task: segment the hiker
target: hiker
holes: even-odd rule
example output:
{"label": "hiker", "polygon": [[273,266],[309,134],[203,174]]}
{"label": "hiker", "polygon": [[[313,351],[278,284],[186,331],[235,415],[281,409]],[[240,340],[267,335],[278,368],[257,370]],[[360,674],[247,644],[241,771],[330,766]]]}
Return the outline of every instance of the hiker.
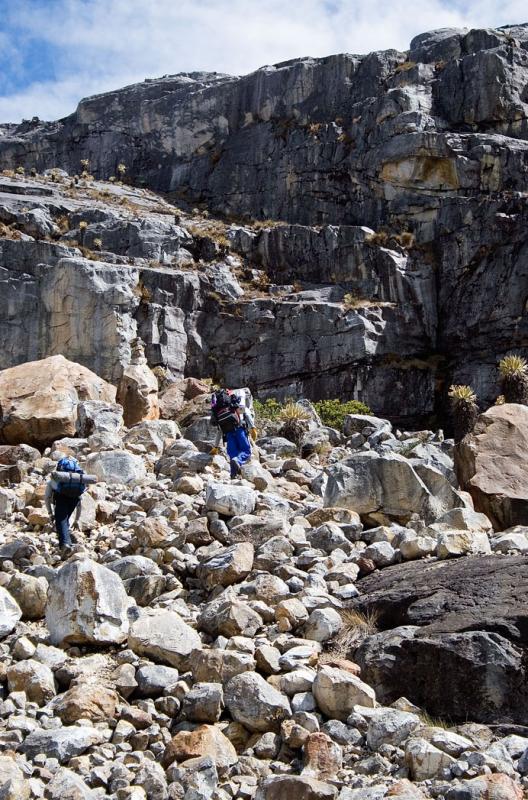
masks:
{"label": "hiker", "polygon": [[83,478],[84,474],[76,459],[72,457],[63,457],[58,461],[56,470],[52,475],[46,486],[45,495],[45,502],[50,518],[53,516],[61,550],[66,553],[72,549],[72,542],[69,523],[71,515],[76,512],[74,524],[78,524],[81,511],[81,498],[86,488],[86,484]]}
{"label": "hiker", "polygon": [[226,445],[227,453],[230,463],[231,479],[235,478],[240,473],[242,465],[251,459],[251,448],[250,437],[254,441],[257,435],[253,414],[251,410],[251,395],[248,389],[235,390],[219,389],[213,393],[211,401],[211,424],[218,427],[215,444],[210,454],[217,454],[221,439]]}

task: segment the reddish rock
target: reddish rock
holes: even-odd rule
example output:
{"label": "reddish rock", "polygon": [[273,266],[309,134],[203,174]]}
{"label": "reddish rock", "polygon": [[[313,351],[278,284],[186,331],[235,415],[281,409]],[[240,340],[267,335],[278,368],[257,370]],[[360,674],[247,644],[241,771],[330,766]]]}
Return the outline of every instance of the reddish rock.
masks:
{"label": "reddish rock", "polygon": [[321,732],[317,732],[309,735],[304,745],[304,764],[303,775],[323,779],[335,777],[342,764],[342,751],[340,746],[336,743],[327,735]]}
{"label": "reddish rock", "polygon": [[213,758],[217,767],[226,767],[237,762],[238,758],[235,748],[229,739],[215,725],[202,725],[191,731],[181,731],[176,734],[166,747],[163,757],[163,764],[166,768],[175,761],[181,762],[191,758],[196,758],[204,756],[209,756]]}
{"label": "reddish rock", "polygon": [[176,419],[187,403],[202,395],[210,393],[210,389],[209,385],[195,378],[186,378],[171,384],[162,395],[160,399],[160,414],[163,419]]}
{"label": "reddish rock", "polygon": [[89,719],[93,721],[101,721],[112,719],[115,715],[118,699],[116,692],[98,684],[87,684],[83,683],[72,687],[59,697],[54,705],[54,711],[64,724],[72,724],[81,719]]}
{"label": "reddish rock", "polygon": [[154,420],[159,418],[158,383],[156,376],[150,369],[144,354],[143,346],[140,340],[136,339],[132,346],[131,363],[124,369],[117,391],[117,401],[123,408],[123,414],[125,425],[129,427],[146,420]]}
{"label": "reddish rock", "polygon": [[61,354],[38,361],[25,363],[0,372],[0,405],[3,415],[0,432],[1,438],[5,443],[14,445],[23,443],[42,448],[61,438],[76,435],[77,407],[79,402],[85,400],[101,400],[107,402],[115,402],[115,388],[86,368],[67,360]]}

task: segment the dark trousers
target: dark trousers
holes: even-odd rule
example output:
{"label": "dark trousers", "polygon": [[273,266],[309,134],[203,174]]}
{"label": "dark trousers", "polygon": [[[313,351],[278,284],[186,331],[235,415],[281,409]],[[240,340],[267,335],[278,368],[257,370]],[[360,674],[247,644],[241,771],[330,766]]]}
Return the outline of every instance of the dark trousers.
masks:
{"label": "dark trousers", "polygon": [[67,497],[54,492],[55,509],[54,507],[55,517],[55,525],[59,540],[60,546],[68,545],[72,545],[70,533],[69,519],[75,510],[79,502],[79,498]]}

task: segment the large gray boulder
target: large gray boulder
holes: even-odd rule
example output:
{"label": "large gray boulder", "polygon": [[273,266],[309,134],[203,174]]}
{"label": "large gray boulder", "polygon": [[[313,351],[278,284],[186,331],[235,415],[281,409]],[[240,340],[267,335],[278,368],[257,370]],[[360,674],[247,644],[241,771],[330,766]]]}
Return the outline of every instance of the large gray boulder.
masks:
{"label": "large gray boulder", "polygon": [[135,604],[127,595],[122,582],[118,575],[105,567],[85,558],[86,559],[68,561],[57,573],[55,579],[50,583],[46,613],[46,624],[50,633],[51,644],[95,644],[120,643],[126,640],[129,627],[129,609]]}
{"label": "large gray boulder", "polygon": [[338,506],[354,510],[364,517],[381,521],[389,519],[405,522],[414,514],[431,521],[452,508],[464,505],[463,501],[440,472],[429,468],[423,480],[406,457],[396,454],[380,454],[367,450],[328,468],[328,480],[324,497],[324,505],[330,507]]}
{"label": "large gray boulder", "polygon": [[146,470],[144,462],[142,458],[127,451],[123,450],[109,450],[100,452],[92,453],[86,458],[86,471],[95,474],[99,481],[118,484],[131,484],[141,481],[146,475]]}
{"label": "large gray boulder", "polygon": [[252,542],[240,542],[218,551],[201,563],[197,570],[197,574],[207,588],[213,588],[217,586],[227,586],[242,581],[249,573],[253,567],[254,549]]}
{"label": "large gray boulder", "polygon": [[201,640],[197,632],[181,619],[175,611],[160,610],[149,613],[144,613],[131,625],[128,637],[128,647],[139,655],[145,655],[162,662],[183,670],[187,668],[189,657],[193,650],[201,648]]}
{"label": "large gray boulder", "polygon": [[206,510],[214,511],[227,516],[235,516],[252,513],[256,504],[256,494],[253,489],[243,486],[219,483],[210,483],[207,488],[206,493]]}
{"label": "large gray boulder", "polygon": [[21,749],[29,759],[33,759],[37,754],[45,753],[48,758],[56,758],[60,763],[67,762],[73,757],[81,754],[93,745],[101,743],[104,739],[104,734],[97,728],[85,726],[65,726],[65,727],[49,730],[37,730],[30,733],[23,742]]}
{"label": "large gray boulder", "polygon": [[291,716],[291,709],[288,699],[268,683],[257,672],[244,672],[230,679],[225,688],[225,703],[233,719],[241,723],[250,730],[259,732],[278,731],[283,720]]}

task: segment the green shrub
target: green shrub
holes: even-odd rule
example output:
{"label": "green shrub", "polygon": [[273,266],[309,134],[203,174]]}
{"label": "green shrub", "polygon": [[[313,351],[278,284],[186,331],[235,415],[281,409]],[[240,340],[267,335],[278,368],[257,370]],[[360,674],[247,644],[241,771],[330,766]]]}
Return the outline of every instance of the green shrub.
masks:
{"label": "green shrub", "polygon": [[254,400],[254,410],[257,420],[276,420],[278,419],[283,407],[278,401],[272,398],[269,398],[264,401]]}
{"label": "green shrub", "polygon": [[359,401],[354,400],[343,402],[338,399],[315,401],[314,406],[324,425],[338,430],[342,430],[344,418],[347,414],[372,414],[371,409],[365,404]]}

